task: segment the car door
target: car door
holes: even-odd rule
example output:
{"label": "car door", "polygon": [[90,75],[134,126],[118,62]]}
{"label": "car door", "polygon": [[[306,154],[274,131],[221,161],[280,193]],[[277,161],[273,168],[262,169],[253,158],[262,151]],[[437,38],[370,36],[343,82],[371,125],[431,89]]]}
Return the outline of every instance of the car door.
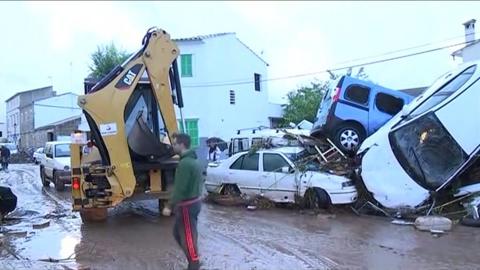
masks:
{"label": "car door", "polygon": [[228,183],[236,184],[239,188],[241,192],[250,195],[254,195],[259,194],[260,190],[260,185],[261,173],[259,170],[259,154],[250,154],[246,153],[241,155],[237,160],[233,162],[229,169],[227,174],[226,181]]}
{"label": "car door", "polygon": [[373,134],[375,132],[381,127],[395,115],[401,111],[405,103],[403,99],[383,92],[378,92],[375,96],[372,105],[371,112],[369,116],[369,134]]}
{"label": "car door", "polygon": [[262,176],[260,184],[262,192],[264,193],[266,197],[278,202],[292,202],[295,200],[295,196],[297,189],[297,185],[294,171],[292,165],[288,162],[284,156],[278,153],[262,153]]}
{"label": "car door", "polygon": [[53,145],[47,145],[45,148],[44,170],[46,176],[50,178],[54,177],[53,176],[53,166],[54,168],[53,159]]}

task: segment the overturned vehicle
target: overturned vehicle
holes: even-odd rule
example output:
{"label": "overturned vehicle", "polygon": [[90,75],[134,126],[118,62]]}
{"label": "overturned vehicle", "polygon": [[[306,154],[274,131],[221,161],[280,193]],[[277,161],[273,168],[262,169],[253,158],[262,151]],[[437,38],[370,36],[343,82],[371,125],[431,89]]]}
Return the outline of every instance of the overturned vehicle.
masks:
{"label": "overturned vehicle", "polygon": [[475,62],[460,66],[455,70],[442,76],[428,89],[413,101],[384,126],[364,142],[357,153],[361,165],[356,172],[357,177],[361,181],[376,205],[388,210],[397,211],[401,210],[427,214],[435,210],[441,211],[444,205],[461,202],[467,209],[476,209],[469,214],[478,219],[476,197],[480,197],[480,174],[476,173],[479,167],[480,133],[480,122],[477,117],[480,113],[480,69]]}

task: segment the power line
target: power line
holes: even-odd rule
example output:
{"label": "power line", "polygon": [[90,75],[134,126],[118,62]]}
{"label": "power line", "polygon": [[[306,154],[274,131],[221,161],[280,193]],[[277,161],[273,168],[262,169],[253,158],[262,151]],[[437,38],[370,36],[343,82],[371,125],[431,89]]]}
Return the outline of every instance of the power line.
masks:
{"label": "power line", "polygon": [[[337,71],[347,69],[349,68],[362,67],[382,63],[401,59],[420,55],[450,48],[462,45],[473,43],[479,41],[480,39],[478,39],[467,42],[466,41],[422,51],[389,58],[382,59],[358,64],[334,68],[328,68],[323,70],[312,72],[292,75],[268,79],[259,80],[263,82],[281,80],[302,77],[321,74],[330,71]],[[185,85],[182,87],[188,88],[211,87],[224,86],[237,85],[250,84],[255,82],[248,79],[243,80],[239,79],[237,80],[220,82],[212,83],[208,83],[196,85]],[[353,62],[358,61],[364,59],[368,59],[391,54],[422,47],[429,46],[433,44],[455,39],[460,37],[447,39],[442,41],[398,50],[389,52],[373,57],[368,57],[360,58],[339,63],[339,64]]]}

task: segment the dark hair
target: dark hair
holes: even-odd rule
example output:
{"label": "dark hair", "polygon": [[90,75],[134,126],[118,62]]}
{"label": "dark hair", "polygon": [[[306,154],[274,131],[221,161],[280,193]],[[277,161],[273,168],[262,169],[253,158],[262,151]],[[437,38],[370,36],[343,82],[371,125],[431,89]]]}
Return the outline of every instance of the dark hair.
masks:
{"label": "dark hair", "polygon": [[191,138],[188,134],[182,133],[176,133],[171,136],[176,140],[176,141],[178,144],[182,144],[188,149],[190,148],[191,144]]}

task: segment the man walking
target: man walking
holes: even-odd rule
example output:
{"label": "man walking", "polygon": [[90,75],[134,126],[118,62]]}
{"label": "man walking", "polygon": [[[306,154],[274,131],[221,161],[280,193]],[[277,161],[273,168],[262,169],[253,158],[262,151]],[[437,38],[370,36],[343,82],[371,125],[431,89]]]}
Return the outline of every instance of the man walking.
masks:
{"label": "man walking", "polygon": [[174,186],[171,202],[174,208],[175,218],[175,223],[173,231],[174,238],[183,250],[188,260],[188,270],[194,270],[199,269],[200,265],[197,244],[197,218],[201,208],[201,187],[202,171],[194,150],[190,149],[191,141],[190,136],[186,134],[173,134],[173,146],[174,150],[181,158],[175,173]]}
{"label": "man walking", "polygon": [[1,163],[3,171],[8,172],[8,167],[9,159],[11,154],[9,148],[4,145],[3,145],[0,150],[1,156]]}

